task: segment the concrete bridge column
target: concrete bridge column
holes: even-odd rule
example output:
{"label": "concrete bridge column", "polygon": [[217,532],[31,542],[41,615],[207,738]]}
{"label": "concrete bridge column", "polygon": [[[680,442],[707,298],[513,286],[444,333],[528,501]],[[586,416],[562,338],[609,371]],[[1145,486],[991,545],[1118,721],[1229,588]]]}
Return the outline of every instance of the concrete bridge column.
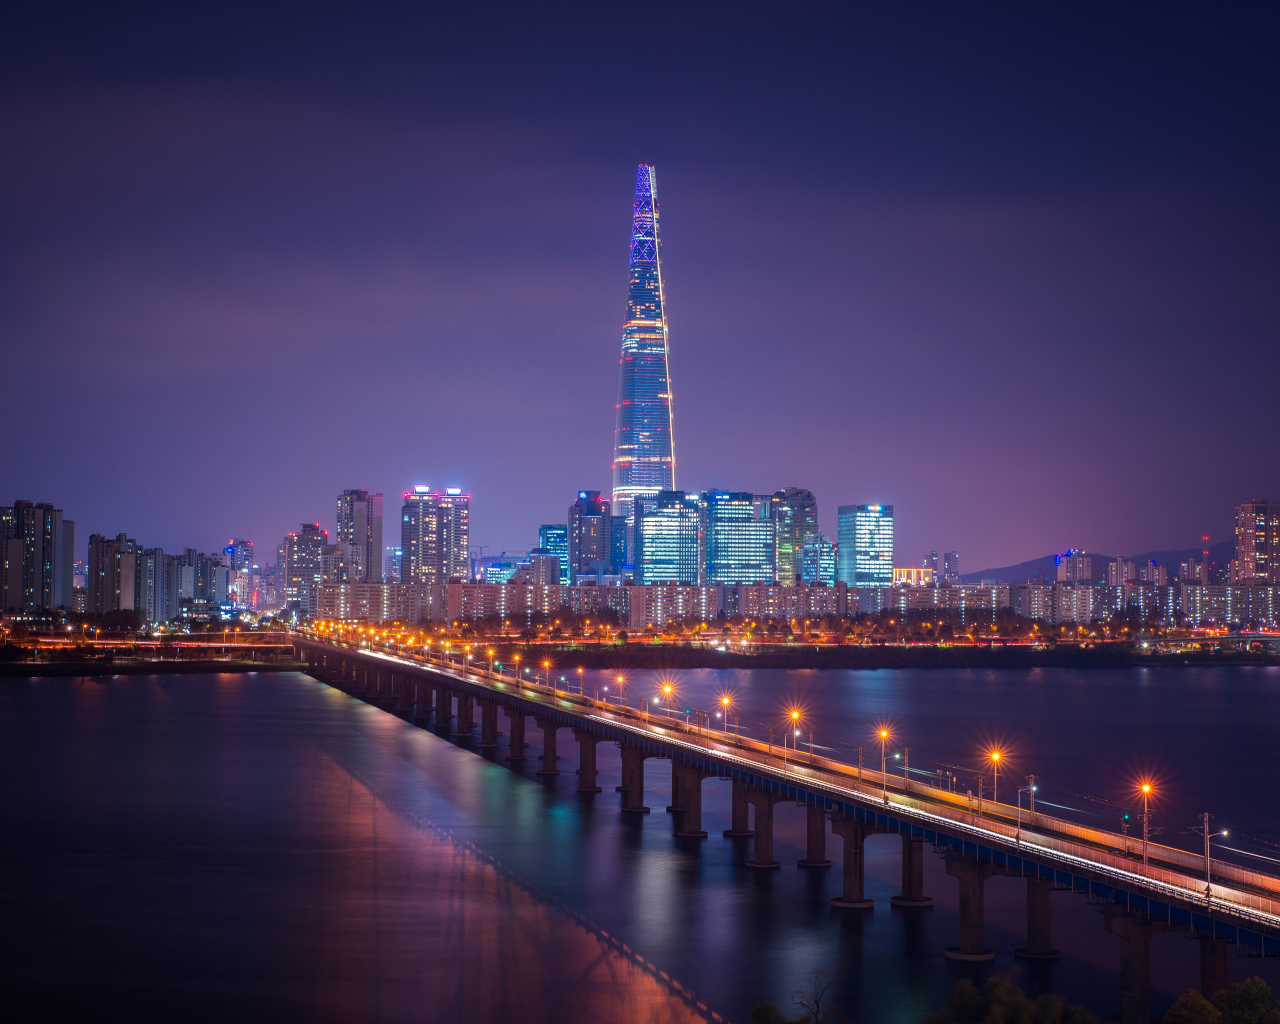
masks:
{"label": "concrete bridge column", "polygon": [[946,874],[956,878],[959,884],[959,944],[944,951],[946,959],[965,961],[989,961],[995,958],[994,951],[984,946],[984,885],[987,878],[1001,871],[996,866],[966,859],[960,854],[948,853],[946,857]]}
{"label": "concrete bridge column", "polygon": [[458,703],[457,720],[453,735],[462,738],[471,738],[474,734],[474,698],[469,692],[458,691]]}
{"label": "concrete bridge column", "polygon": [[864,844],[866,836],[878,831],[876,827],[851,816],[843,815],[832,815],[832,831],[843,839],[843,871],[841,896],[831,899],[834,907],[846,909],[872,909],[874,902],[864,897]]}
{"label": "concrete bridge column", "polygon": [[1128,913],[1127,909],[1111,905],[1104,910],[1104,922],[1106,931],[1118,937],[1121,943],[1120,971],[1121,993],[1121,1024],[1147,1024],[1150,1020],[1150,940],[1156,935],[1169,931],[1182,930],[1183,926],[1157,921],[1140,921]]}
{"label": "concrete bridge column", "polygon": [[577,790],[581,792],[600,792],[602,788],[595,784],[597,778],[596,755],[596,747],[600,737],[582,730],[574,729],[574,735],[579,743],[580,751],[580,778]]}
{"label": "concrete bridge column", "polygon": [[685,762],[673,760],[672,765],[673,787],[673,805],[677,798],[683,806],[676,809],[683,813],[683,820],[675,835],[681,838],[706,838],[707,834],[701,827],[701,787],[703,778],[708,774],[700,769]]}
{"label": "concrete bridge column", "polygon": [[477,746],[481,749],[491,749],[497,747],[497,717],[498,707],[496,702],[490,699],[478,698],[477,702],[481,709],[481,738]]}
{"label": "concrete bridge column", "polygon": [[752,859],[746,862],[746,867],[771,869],[780,867],[780,863],[773,858],[773,807],[781,799],[778,794],[751,786],[747,792],[747,798],[755,809],[753,852]]}
{"label": "concrete bridge column", "polygon": [[622,761],[622,787],[625,791],[623,811],[635,813],[649,813],[650,809],[644,805],[644,771],[643,762],[648,755],[639,747],[624,742],[621,749]]}
{"label": "concrete bridge column", "polygon": [[1230,987],[1229,946],[1227,941],[1219,939],[1207,939],[1200,942],[1201,994],[1207,998],[1217,993],[1225,991]]}
{"label": "concrete bridge column", "polygon": [[559,773],[556,763],[558,758],[557,751],[557,723],[552,720],[543,718],[535,718],[535,723],[542,733],[544,754],[540,757],[543,762],[542,768],[537,769],[536,774],[545,775],[558,775]]}
{"label": "concrete bridge column", "polygon": [[924,849],[924,837],[916,837],[903,833],[902,838],[902,894],[890,897],[890,903],[895,906],[906,908],[917,908],[933,906],[933,898],[923,895]]}
{"label": "concrete bridge column", "polygon": [[437,730],[450,728],[453,715],[453,692],[446,686],[438,684],[435,688],[435,697],[436,717],[435,726]]}
{"label": "concrete bridge column", "polygon": [[1027,879],[1027,946],[1014,950],[1014,957],[1026,959],[1058,959],[1062,955],[1052,948],[1051,929],[1051,883],[1029,875]]}
{"label": "concrete bridge column", "polygon": [[511,761],[525,760],[527,756],[523,754],[525,730],[525,715],[523,711],[508,707],[507,712],[510,722],[510,750],[506,760]]}
{"label": "concrete bridge column", "polygon": [[797,862],[798,866],[808,868],[822,868],[829,867],[831,863],[825,853],[826,813],[823,807],[811,802],[806,805],[806,856]]}
{"label": "concrete bridge column", "polygon": [[749,822],[748,802],[745,785],[735,777],[732,781],[731,808],[731,828],[722,832],[725,837],[748,837],[753,835]]}

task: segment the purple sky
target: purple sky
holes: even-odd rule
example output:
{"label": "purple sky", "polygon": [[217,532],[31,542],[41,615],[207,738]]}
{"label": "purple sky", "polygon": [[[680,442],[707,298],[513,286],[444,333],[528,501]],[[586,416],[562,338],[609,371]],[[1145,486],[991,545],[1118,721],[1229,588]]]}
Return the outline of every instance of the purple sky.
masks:
{"label": "purple sky", "polygon": [[1113,553],[1195,545],[1200,533],[1226,538],[1236,502],[1276,496],[1280,135],[1272,10],[1197,11],[1164,4],[1032,12],[1019,5],[970,11],[943,4],[861,14],[845,6],[485,7],[442,17],[415,8],[219,6],[194,10],[39,7],[0,32],[0,315],[5,423],[0,500],[52,500],[77,521],[78,534],[126,531],[151,546],[211,548],[245,535],[268,561],[280,536],[305,518],[332,526],[337,491],[358,486],[386,492],[392,526],[400,492],[416,483],[463,486],[473,494],[473,541],[495,549],[532,547],[540,522],[561,522],[577,488],[608,490],[631,198],[637,162],[657,164],[670,325],[678,485],[689,489],[811,487],[825,528],[834,535],[836,505],[874,500],[896,505],[899,564],[917,564],[925,549],[958,549],[966,572],[1076,546]]}

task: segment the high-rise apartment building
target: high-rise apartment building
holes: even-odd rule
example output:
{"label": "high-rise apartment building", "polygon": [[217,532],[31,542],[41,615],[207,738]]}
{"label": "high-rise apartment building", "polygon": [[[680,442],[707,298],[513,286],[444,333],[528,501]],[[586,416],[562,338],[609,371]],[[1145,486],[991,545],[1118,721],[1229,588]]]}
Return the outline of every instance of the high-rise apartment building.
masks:
{"label": "high-rise apartment building", "polygon": [[1280,504],[1255,499],[1238,506],[1236,510],[1235,543],[1236,556],[1231,569],[1232,581],[1280,584]]}
{"label": "high-rise apartment building", "polygon": [[113,539],[98,534],[90,535],[88,549],[88,589],[86,606],[89,612],[102,614],[122,610],[145,613],[144,548],[122,532]]}
{"label": "high-rise apartment building", "polygon": [[471,577],[471,558],[469,544],[469,509],[470,495],[463,494],[460,488],[447,488],[443,493],[433,491],[428,487],[418,486],[404,494],[401,527],[401,581],[405,583],[445,583],[451,580],[464,581]]}
{"label": "high-rise apartment building", "polygon": [[839,546],[837,576],[840,581],[860,589],[891,588],[893,581],[893,505],[863,504],[838,507]]}
{"label": "high-rise apartment building", "polygon": [[1123,559],[1116,559],[1108,564],[1107,573],[1107,585],[1114,587],[1120,587],[1138,578],[1138,567],[1135,562]]}
{"label": "high-rise apartment building", "polygon": [[322,561],[324,549],[328,543],[328,532],[321,529],[319,523],[303,523],[299,532],[287,534],[284,544],[285,601],[302,614],[314,614],[318,606],[319,590],[322,580]]}
{"label": "high-rise apartment building", "polygon": [[254,547],[251,541],[241,539],[232,539],[224,550],[224,554],[227,556],[226,563],[228,568],[235,571],[239,571],[252,569],[254,565]]}
{"label": "high-rise apartment building", "polygon": [[567,585],[571,582],[569,554],[569,527],[565,524],[545,524],[539,527],[539,539],[538,548],[561,557],[561,567],[559,577],[560,584]]}
{"label": "high-rise apartment building", "polygon": [[349,575],[355,576],[350,582],[373,583],[383,582],[382,552],[383,548],[383,494],[357,489],[349,489],[342,492],[337,498],[336,543],[349,549]]}
{"label": "high-rise apartment building", "polygon": [[783,586],[793,586],[801,576],[799,560],[800,552],[807,540],[818,533],[818,519],[816,499],[811,491],[802,488],[788,487],[777,491],[772,497],[772,518],[774,523],[776,542],[777,582]]}
{"label": "high-rise apartment building", "polygon": [[387,547],[385,550],[383,576],[385,583],[402,583],[401,576],[402,549],[398,547]]}
{"label": "high-rise apartment building", "polygon": [[946,582],[952,584],[958,584],[960,581],[960,569],[958,553],[955,551],[944,552],[942,571],[942,579]]}
{"label": "high-rise apartment building", "polygon": [[637,584],[648,585],[672,583],[683,584],[698,584],[700,576],[701,539],[700,534],[702,514],[699,500],[680,491],[660,491],[657,495],[638,503],[636,526],[635,579]]}
{"label": "high-rise apartment building", "polygon": [[1056,575],[1059,582],[1085,582],[1092,581],[1096,578],[1094,574],[1094,557],[1079,549],[1071,549],[1055,556]]}
{"label": "high-rise apartment building", "polygon": [[611,536],[612,524],[611,505],[609,501],[601,498],[599,491],[578,491],[576,500],[568,509],[567,540],[570,577],[610,572],[612,551]]}
{"label": "high-rise apartment building", "polygon": [[[63,519],[63,511],[50,504],[19,500],[12,507],[0,509],[0,543],[7,570],[0,582],[4,586],[3,607],[26,611],[72,607],[74,591],[74,521]],[[20,564],[21,578],[15,589],[11,584],[16,581],[14,564]],[[19,541],[20,550],[7,542]]]}
{"label": "high-rise apartment building", "polygon": [[834,546],[825,534],[818,533],[808,539],[801,548],[800,561],[800,574],[802,582],[810,586],[819,585],[834,586],[836,582],[836,552]]}
{"label": "high-rise apartment building", "polygon": [[638,170],[630,248],[627,315],[623,330],[613,469],[612,513],[632,518],[634,500],[639,496],[654,496],[675,487],[672,402],[668,360],[668,332],[661,262],[655,168],[641,164]]}
{"label": "high-rise apartment building", "polygon": [[775,496],[757,496],[750,493],[710,490],[701,496],[703,552],[703,569],[700,581],[707,584],[773,584],[778,575],[777,560],[776,522],[773,518],[780,508]]}

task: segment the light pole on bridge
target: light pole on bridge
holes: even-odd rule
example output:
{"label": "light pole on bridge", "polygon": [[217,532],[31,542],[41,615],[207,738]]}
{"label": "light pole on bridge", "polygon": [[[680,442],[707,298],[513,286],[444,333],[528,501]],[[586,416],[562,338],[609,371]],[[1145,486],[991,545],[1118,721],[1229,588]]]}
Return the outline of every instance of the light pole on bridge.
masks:
{"label": "light pole on bridge", "polygon": [[1140,787],[1143,797],[1144,806],[1143,821],[1143,860],[1144,866],[1148,864],[1148,854],[1149,832],[1150,817],[1149,812],[1149,797],[1152,787],[1149,782],[1143,782]]}
{"label": "light pole on bridge", "polygon": [[888,729],[879,729],[879,735],[882,752],[882,796],[884,805],[888,805],[887,790],[887,766],[885,748],[885,743],[889,735]]}

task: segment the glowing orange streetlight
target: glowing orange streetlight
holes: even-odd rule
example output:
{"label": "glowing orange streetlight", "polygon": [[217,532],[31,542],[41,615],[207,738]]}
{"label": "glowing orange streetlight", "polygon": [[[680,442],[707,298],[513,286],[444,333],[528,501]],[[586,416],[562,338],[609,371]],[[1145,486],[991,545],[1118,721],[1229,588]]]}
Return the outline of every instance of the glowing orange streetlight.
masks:
{"label": "glowing orange streetlight", "polygon": [[1149,821],[1150,823],[1149,808],[1149,797],[1153,788],[1151,782],[1142,782],[1139,787],[1143,797],[1144,808],[1143,819],[1143,861],[1144,865],[1148,865]]}
{"label": "glowing orange streetlight", "polygon": [[998,804],[998,771],[1000,762],[1002,755],[999,750],[994,750],[989,753],[989,757],[992,763],[993,769],[993,804]]}
{"label": "glowing orange streetlight", "polygon": [[882,794],[883,802],[888,805],[887,792],[887,767],[885,747],[885,743],[889,736],[889,731],[882,727],[878,732],[882,750]]}

